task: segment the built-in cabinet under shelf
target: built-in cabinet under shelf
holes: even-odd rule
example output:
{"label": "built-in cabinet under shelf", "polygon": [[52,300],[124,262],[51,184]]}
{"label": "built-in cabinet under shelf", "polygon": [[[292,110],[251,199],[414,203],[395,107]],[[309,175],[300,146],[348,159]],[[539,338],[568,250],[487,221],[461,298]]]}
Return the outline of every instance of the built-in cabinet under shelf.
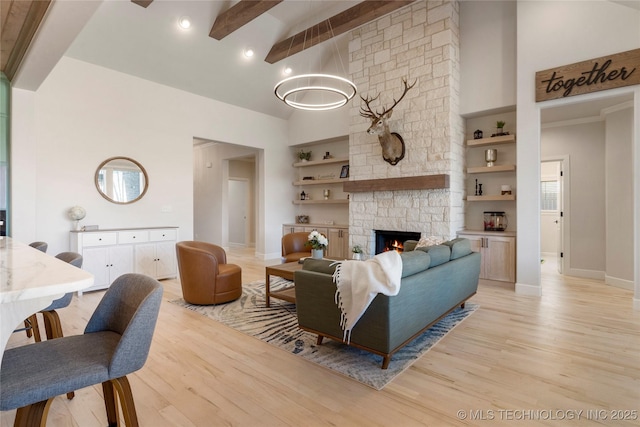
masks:
{"label": "built-in cabinet under shelf", "polygon": [[471,248],[474,252],[478,252],[482,255],[480,278],[483,279],[515,283],[516,277],[516,232],[497,232],[477,230],[462,230],[457,233],[459,237],[470,239],[471,244]]}
{"label": "built-in cabinet under shelf", "polygon": [[285,234],[297,232],[308,232],[317,231],[328,238],[329,244],[325,250],[324,257],[331,259],[346,259],[350,256],[349,243],[349,229],[348,225],[316,224],[283,224],[283,235]]}

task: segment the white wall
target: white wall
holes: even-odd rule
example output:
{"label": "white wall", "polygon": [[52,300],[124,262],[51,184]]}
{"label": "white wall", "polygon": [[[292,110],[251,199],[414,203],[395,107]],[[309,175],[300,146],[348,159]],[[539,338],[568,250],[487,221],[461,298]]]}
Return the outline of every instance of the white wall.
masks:
{"label": "white wall", "polygon": [[[280,224],[292,216],[291,200],[279,189],[286,183],[281,171],[290,165],[289,158],[282,155],[287,145],[287,125],[286,121],[218,102],[110,70],[65,57],[58,64],[36,93],[14,89],[12,112],[12,173],[14,221],[13,237],[21,241],[44,240],[49,242],[49,253],[55,253],[68,249],[68,232],[72,222],[65,217],[68,208],[77,204],[86,208],[88,214],[82,224],[98,224],[101,228],[155,226],[179,226],[181,239],[191,239],[193,235],[193,137],[226,142],[265,149],[262,166],[264,195],[259,208],[268,213],[258,235],[257,250],[261,253],[280,253]],[[97,193],[93,181],[95,169],[102,160],[115,155],[127,156],[138,160],[147,170],[149,177],[149,191],[142,200],[131,205],[117,205],[108,202]],[[170,206],[171,212],[161,212],[165,208]]]}
{"label": "white wall", "polygon": [[460,114],[464,116],[478,112],[516,106],[516,1],[460,1]]}
{"label": "white wall", "polygon": [[633,241],[633,176],[633,153],[632,149],[633,121],[633,110],[630,105],[623,109],[606,115],[605,129],[606,147],[605,155],[606,169],[606,273],[605,282],[629,289],[633,289],[633,258],[634,254]]}
{"label": "white wall", "polygon": [[[518,157],[517,172],[519,193],[537,193],[539,184],[540,144],[540,107],[572,102],[571,100],[549,101],[539,104],[535,103],[535,72],[580,61],[638,48],[640,44],[640,13],[637,9],[606,1],[555,1],[551,2],[529,1],[518,1],[517,6],[517,77]],[[517,209],[518,214],[517,275],[516,292],[537,295],[541,295],[540,267],[538,259],[540,251],[539,197],[527,199],[519,198]],[[640,285],[636,283],[636,299],[640,299]],[[637,114],[634,120],[635,128],[640,129]],[[635,174],[636,186],[640,185],[640,175]],[[582,99],[600,96],[596,95],[582,95]],[[636,242],[640,233],[636,230]],[[635,144],[639,144],[636,136]]]}
{"label": "white wall", "polygon": [[606,266],[605,211],[605,134],[603,120],[574,125],[544,128],[541,133],[541,154],[542,158],[569,156],[570,174],[564,184],[570,188],[569,212],[570,234],[569,250],[565,260],[565,274],[583,277],[594,277],[603,279]]}

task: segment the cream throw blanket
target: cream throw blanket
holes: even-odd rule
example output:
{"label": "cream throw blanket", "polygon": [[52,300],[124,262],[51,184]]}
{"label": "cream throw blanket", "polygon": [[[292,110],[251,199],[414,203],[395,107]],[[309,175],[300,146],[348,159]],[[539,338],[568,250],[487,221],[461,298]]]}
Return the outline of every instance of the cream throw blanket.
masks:
{"label": "cream throw blanket", "polygon": [[390,296],[397,295],[400,289],[402,270],[402,259],[397,251],[388,251],[377,255],[371,259],[364,261],[354,261],[350,260],[339,262],[333,276],[333,280],[336,284],[337,289],[335,297],[336,304],[341,311],[341,327],[344,332],[344,341],[349,343],[351,330],[363,314],[378,293]]}

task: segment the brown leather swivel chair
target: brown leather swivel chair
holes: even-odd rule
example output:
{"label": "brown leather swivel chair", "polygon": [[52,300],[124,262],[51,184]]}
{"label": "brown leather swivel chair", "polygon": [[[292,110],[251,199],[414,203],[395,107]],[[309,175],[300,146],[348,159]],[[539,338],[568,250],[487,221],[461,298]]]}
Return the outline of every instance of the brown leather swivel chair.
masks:
{"label": "brown leather swivel chair", "polygon": [[234,264],[227,264],[225,250],[221,247],[210,243],[195,241],[183,241],[176,243],[177,259],[183,295],[184,300],[190,304],[203,305],[220,304],[238,299],[242,293],[242,287],[241,268]]}
{"label": "brown leather swivel chair", "polygon": [[282,257],[283,263],[293,262],[305,257],[311,257],[311,248],[306,245],[309,233],[305,232],[295,232],[286,234],[282,238]]}

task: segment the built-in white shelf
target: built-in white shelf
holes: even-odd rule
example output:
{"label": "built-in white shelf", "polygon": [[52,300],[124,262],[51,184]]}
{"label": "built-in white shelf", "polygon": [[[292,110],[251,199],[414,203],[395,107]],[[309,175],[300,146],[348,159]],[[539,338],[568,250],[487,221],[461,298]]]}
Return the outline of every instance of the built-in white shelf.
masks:
{"label": "built-in white shelf", "polygon": [[502,136],[490,137],[478,139],[467,140],[467,146],[472,147],[477,147],[491,145],[507,144],[516,142],[515,135],[504,135]]}
{"label": "built-in white shelf", "polygon": [[492,166],[472,167],[467,168],[467,173],[470,174],[493,173],[498,172],[514,172],[516,169],[516,165],[511,164],[507,165],[496,165]]}
{"label": "built-in white shelf", "polygon": [[467,195],[466,200],[470,202],[477,201],[514,201],[516,200],[515,195],[511,194],[513,195],[492,195],[472,196],[468,196]]}
{"label": "built-in white shelf", "polygon": [[293,204],[299,205],[310,204],[346,204],[350,201],[347,199],[330,199],[326,200],[322,199],[318,200],[313,199],[315,200],[295,200],[294,199]]}
{"label": "built-in white shelf", "polygon": [[342,178],[337,178],[333,179],[325,179],[301,180],[293,182],[292,184],[296,186],[311,185],[316,185],[339,184],[344,182],[348,179]]}
{"label": "built-in white shelf", "polygon": [[346,157],[341,157],[339,158],[332,158],[324,160],[308,161],[302,162],[297,162],[293,164],[293,167],[306,167],[311,166],[324,165],[334,163],[348,163],[349,159]]}

